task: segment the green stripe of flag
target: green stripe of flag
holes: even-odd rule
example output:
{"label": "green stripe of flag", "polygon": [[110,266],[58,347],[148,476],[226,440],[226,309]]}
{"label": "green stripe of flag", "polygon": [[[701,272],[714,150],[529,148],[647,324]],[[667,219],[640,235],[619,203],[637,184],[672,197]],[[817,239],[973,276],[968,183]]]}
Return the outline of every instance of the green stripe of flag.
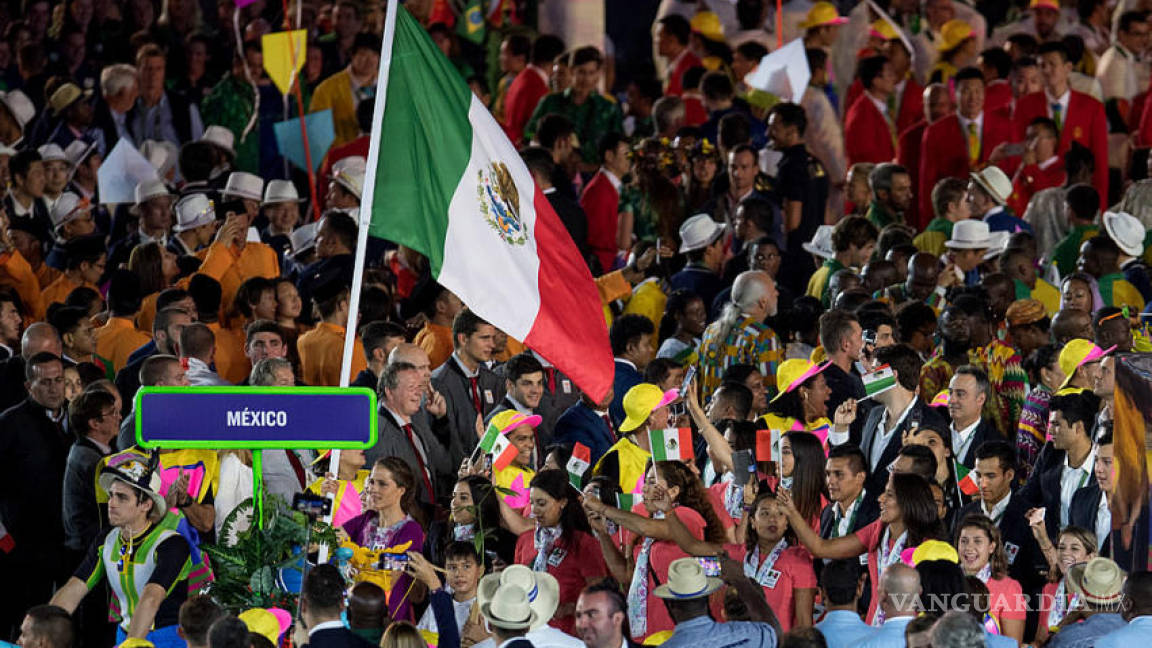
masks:
{"label": "green stripe of flag", "polygon": [[405,8],[400,7],[397,14],[384,113],[379,133],[380,143],[372,204],[372,218],[368,233],[412,248],[428,256],[433,276],[438,276],[442,266],[450,203],[470,159],[473,133],[468,117],[472,94],[456,70]]}

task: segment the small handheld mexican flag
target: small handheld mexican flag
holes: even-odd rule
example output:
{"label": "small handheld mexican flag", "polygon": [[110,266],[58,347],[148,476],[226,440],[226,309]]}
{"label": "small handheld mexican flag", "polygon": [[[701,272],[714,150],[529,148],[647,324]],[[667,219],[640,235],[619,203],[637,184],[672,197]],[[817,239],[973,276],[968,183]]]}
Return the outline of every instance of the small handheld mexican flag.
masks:
{"label": "small handheld mexican flag", "polygon": [[623,492],[617,494],[617,504],[619,509],[627,511],[631,511],[634,505],[642,502],[643,498],[641,493],[621,493]]}
{"label": "small handheld mexican flag", "polygon": [[649,430],[649,439],[652,455],[654,461],[680,461],[694,458],[694,452],[690,428],[666,428],[666,429]]}
{"label": "small handheld mexican flag", "polygon": [[973,496],[977,494],[979,489],[971,472],[971,470],[954,460],[954,464],[958,489],[964,494],[969,496]]}
{"label": "small handheld mexican flag", "polygon": [[780,442],[781,434],[779,430],[770,430],[758,429],[756,432],[756,460],[768,462],[778,460],[780,453]]}
{"label": "small handheld mexican flag", "polygon": [[516,447],[514,447],[504,434],[498,434],[494,443],[491,451],[493,455],[493,467],[495,471],[501,471],[507,468],[519,452]]}
{"label": "small handheld mexican flag", "polygon": [[591,455],[590,448],[581,443],[576,443],[573,448],[572,455],[567,464],[567,470],[569,474],[570,482],[578,491],[582,488],[583,477],[591,465]]}
{"label": "small handheld mexican flag", "polygon": [[878,367],[873,371],[866,374],[861,377],[865,390],[866,398],[871,398],[892,388],[896,385],[896,379],[893,371],[889,365],[885,364]]}
{"label": "small handheld mexican flag", "polygon": [[494,425],[489,425],[484,434],[478,442],[478,446],[481,452],[488,453],[492,451],[497,439],[501,436],[499,428]]}

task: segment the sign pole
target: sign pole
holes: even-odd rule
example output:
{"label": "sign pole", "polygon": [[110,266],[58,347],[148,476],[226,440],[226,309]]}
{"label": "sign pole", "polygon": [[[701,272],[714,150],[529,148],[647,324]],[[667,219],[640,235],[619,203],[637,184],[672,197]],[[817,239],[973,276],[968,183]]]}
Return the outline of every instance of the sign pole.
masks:
{"label": "sign pole", "polygon": [[263,519],[263,500],[262,477],[262,449],[252,449],[253,493],[254,512],[256,519],[256,526],[259,530],[264,528]]}

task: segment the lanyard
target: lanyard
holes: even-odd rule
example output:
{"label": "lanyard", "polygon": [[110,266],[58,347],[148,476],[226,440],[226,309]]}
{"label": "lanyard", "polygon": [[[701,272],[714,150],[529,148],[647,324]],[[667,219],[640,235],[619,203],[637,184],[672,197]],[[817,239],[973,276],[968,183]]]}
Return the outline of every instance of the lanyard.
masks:
{"label": "lanyard", "polygon": [[907,539],[907,531],[904,532],[897,538],[890,551],[885,548],[887,548],[890,534],[890,527],[886,527],[881,540],[881,544],[878,550],[878,555],[879,561],[877,573],[880,574],[885,569],[895,563],[900,557]]}
{"label": "lanyard", "polygon": [[[848,520],[848,531],[850,532],[853,527],[857,516],[858,510],[864,496],[864,492],[862,491],[849,507],[850,516]],[[831,537],[836,538],[842,535],[840,530],[841,524],[845,516],[837,515],[834,507],[834,522]]]}
{"label": "lanyard", "polygon": [[752,578],[758,583],[762,585],[766,582],[768,575],[772,570],[776,561],[788,545],[786,539],[781,539],[776,545],[762,564],[757,567],[759,560],[759,546],[754,547],[752,553],[748,555],[745,561],[744,568],[745,576]]}

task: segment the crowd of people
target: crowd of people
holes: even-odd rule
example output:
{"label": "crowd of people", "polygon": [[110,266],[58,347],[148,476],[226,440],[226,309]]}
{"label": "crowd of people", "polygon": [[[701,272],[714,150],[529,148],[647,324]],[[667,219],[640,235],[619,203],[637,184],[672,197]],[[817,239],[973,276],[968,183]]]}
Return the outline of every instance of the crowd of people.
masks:
{"label": "crowd of people", "polygon": [[[318,648],[722,646],[1119,646],[1152,632],[1148,505],[1114,509],[1120,441],[1116,382],[1123,354],[1151,351],[1152,105],[1152,6],[1138,0],[967,4],[959,0],[855,2],[738,0],[607,0],[605,42],[586,46],[535,29],[548,6],[524,0],[403,2],[501,126],[572,239],[599,291],[615,364],[612,390],[594,395],[433,280],[428,259],[413,250],[370,236],[357,311],[350,310],[383,26],[385,4],[62,0],[22,0],[0,10],[0,500],[0,637],[28,648],[269,648],[286,642]],[[379,440],[366,450],[266,450],[255,467],[250,450],[137,448],[135,394],[144,386],[335,386],[343,383],[377,392]],[[332,497],[331,523],[342,545],[394,552],[384,581],[361,573],[337,550],[312,551],[297,610],[220,608],[206,547],[233,547],[249,533],[255,468],[273,511],[304,492]],[[276,123],[327,109],[335,136],[314,177],[292,166],[277,146]],[[287,97],[266,74],[262,37],[285,28],[307,31],[306,62]],[[764,55],[801,38],[811,79],[803,89],[750,85]],[[126,142],[156,170],[127,203],[100,199],[120,171],[103,160]],[[340,375],[347,331],[355,335],[350,374]]]}

